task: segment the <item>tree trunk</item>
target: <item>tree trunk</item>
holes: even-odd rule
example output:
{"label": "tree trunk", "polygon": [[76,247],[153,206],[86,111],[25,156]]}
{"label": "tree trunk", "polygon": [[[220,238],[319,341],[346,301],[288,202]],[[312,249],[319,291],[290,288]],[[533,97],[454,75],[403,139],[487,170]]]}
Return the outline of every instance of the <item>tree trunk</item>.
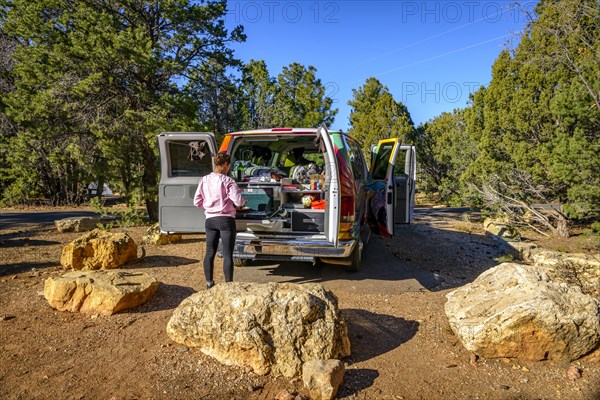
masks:
{"label": "tree trunk", "polygon": [[567,219],[561,214],[560,213],[557,217],[557,222],[555,230],[556,237],[557,236],[561,238],[566,238],[570,237],[570,233]]}
{"label": "tree trunk", "polygon": [[158,193],[157,182],[158,176],[157,171],[156,158],[152,149],[148,143],[144,140],[142,147],[142,153],[144,169],[142,180],[143,191],[146,208],[150,221],[154,222],[158,221]]}

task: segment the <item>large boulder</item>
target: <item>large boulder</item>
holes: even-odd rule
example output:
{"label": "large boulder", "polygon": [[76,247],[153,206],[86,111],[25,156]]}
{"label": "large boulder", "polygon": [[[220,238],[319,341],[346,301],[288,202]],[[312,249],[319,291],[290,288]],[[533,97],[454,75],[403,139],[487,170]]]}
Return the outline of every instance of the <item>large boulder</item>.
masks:
{"label": "large boulder", "polygon": [[111,315],[122,310],[136,307],[146,302],[155,292],[159,284],[157,280],[149,275],[121,270],[100,270],[96,271],[73,271],[60,276],[48,278],[44,285],[44,295],[50,306],[61,311],[80,312],[86,314],[94,314]]}
{"label": "large boulder", "polygon": [[573,284],[571,277],[562,270],[549,267],[504,263],[481,274],[475,281],[448,294],[445,311],[452,329],[467,349],[481,356],[490,358],[499,357],[516,358],[528,360],[542,360],[571,361],[591,352],[600,345],[600,301],[583,292],[581,287]]}
{"label": "large boulder", "polygon": [[98,229],[94,230],[76,239],[64,247],[61,255],[60,262],[64,269],[85,270],[112,269],[118,268],[137,259],[137,246],[135,242],[128,234],[122,233],[112,233]]}
{"label": "large boulder", "polygon": [[560,276],[566,277],[562,279],[568,279],[570,283],[581,286],[584,292],[600,299],[600,256],[574,253],[564,253],[543,249],[540,250],[530,255],[530,261],[539,266],[547,266],[552,271],[557,270]]}
{"label": "large boulder", "polygon": [[304,362],[309,360],[342,358],[350,355],[350,344],[347,334],[347,325],[339,312],[335,295],[319,284],[305,284],[273,283],[263,284],[234,282],[217,285],[209,290],[197,293],[184,300],[175,311],[167,326],[167,333],[175,341],[190,347],[198,347],[202,352],[215,358],[226,365],[249,366],[257,375],[270,373],[287,377],[299,376]]}
{"label": "large boulder", "polygon": [[57,229],[59,233],[72,232],[83,232],[90,231],[96,228],[98,224],[102,222],[101,218],[93,217],[75,217],[73,218],[67,218],[59,220],[55,220],[54,222]]}
{"label": "large boulder", "polygon": [[486,233],[506,240],[520,240],[520,235],[517,229],[507,220],[503,218],[486,218],[483,223],[483,227]]}

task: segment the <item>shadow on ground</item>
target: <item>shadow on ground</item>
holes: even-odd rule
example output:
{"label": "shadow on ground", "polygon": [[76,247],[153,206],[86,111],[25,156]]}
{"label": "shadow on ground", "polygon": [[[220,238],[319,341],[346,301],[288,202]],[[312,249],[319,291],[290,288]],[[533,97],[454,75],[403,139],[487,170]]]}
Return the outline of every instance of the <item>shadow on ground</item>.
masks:
{"label": "shadow on ground", "polygon": [[336,398],[345,398],[354,395],[367,388],[371,387],[379,376],[380,375],[378,371],[373,369],[350,369],[345,371],[344,378],[344,384],[340,389]]}
{"label": "shadow on ground", "polygon": [[132,309],[131,312],[151,312],[158,311],[173,310],[178,307],[181,302],[196,292],[193,288],[186,286],[167,284],[161,283],[156,292],[148,302],[136,309]]}
{"label": "shadow on ground", "polygon": [[166,267],[174,267],[196,263],[198,262],[198,260],[189,258],[169,255],[153,255],[151,256],[147,256],[142,259],[137,260],[132,266],[133,267],[143,269],[147,268]]}
{"label": "shadow on ground", "polygon": [[[387,289],[393,288],[402,291],[430,290],[435,291],[458,287],[471,282],[483,272],[499,263],[498,258],[506,255],[509,250],[508,246],[488,236],[439,227],[442,223],[436,216],[443,212],[437,209],[433,216],[416,218],[415,223],[408,225],[398,225],[396,235],[392,238],[371,237],[364,250],[362,260],[362,269],[358,272],[347,272],[342,265],[322,264],[313,265],[309,263],[293,262],[253,261],[248,267],[237,268],[236,273],[245,280],[253,281],[260,280],[262,274],[270,281],[299,283],[314,282],[334,284],[344,282],[351,284],[360,282],[362,287],[384,283]],[[378,291],[384,291],[384,286]]]}
{"label": "shadow on ground", "polygon": [[22,263],[6,265],[0,265],[0,276],[11,275],[22,273],[35,270],[40,270],[42,269],[59,267],[61,263],[55,262],[22,262]]}
{"label": "shadow on ground", "polygon": [[0,249],[5,248],[9,248],[31,246],[29,247],[38,246],[48,246],[53,245],[60,244],[60,242],[54,241],[31,239],[26,237],[22,238],[18,238],[4,239],[0,238]]}
{"label": "shadow on ground", "polygon": [[[419,326],[419,322],[384,314],[378,314],[360,309],[343,309],[342,313],[348,325],[349,336],[351,343],[351,350],[352,354],[349,359],[353,362],[361,362],[374,358],[390,351],[398,347],[412,338],[417,333]],[[371,345],[375,339],[379,345],[376,346]]]}

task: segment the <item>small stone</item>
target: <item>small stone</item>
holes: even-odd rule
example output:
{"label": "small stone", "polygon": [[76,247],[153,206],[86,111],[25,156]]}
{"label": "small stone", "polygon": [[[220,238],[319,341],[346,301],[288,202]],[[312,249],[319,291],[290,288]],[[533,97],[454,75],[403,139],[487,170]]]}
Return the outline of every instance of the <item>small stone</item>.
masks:
{"label": "small stone", "polygon": [[470,365],[475,366],[477,366],[478,356],[477,354],[471,352],[469,360]]}
{"label": "small stone", "polygon": [[445,367],[447,368],[453,368],[457,367],[457,364],[450,364]]}
{"label": "small stone", "polygon": [[502,361],[505,363],[510,363],[511,361],[511,359],[509,358],[504,357],[503,359],[502,357]]}
{"label": "small stone", "polygon": [[567,370],[567,378],[572,381],[574,381],[580,378],[581,378],[581,373],[580,369],[576,366],[572,364],[571,364]]}
{"label": "small stone", "polygon": [[305,387],[310,393],[310,398],[317,400],[331,400],[335,397],[343,381],[345,368],[342,362],[338,360],[312,360],[307,362],[303,365],[302,372],[302,379]]}
{"label": "small stone", "polygon": [[161,233],[158,222],[148,229],[142,239],[142,244],[148,244],[165,245],[178,242],[182,240],[182,234],[172,234],[170,235]]}
{"label": "small stone", "polygon": [[294,396],[286,389],[282,389],[278,394],[277,393],[276,400],[293,400]]}
{"label": "small stone", "polygon": [[527,384],[529,382],[528,378],[524,378],[519,381],[522,383]]}
{"label": "small stone", "polygon": [[5,321],[10,320],[16,318],[16,316],[14,315],[8,314],[4,314],[0,316],[0,321]]}
{"label": "small stone", "polygon": [[77,217],[75,218],[68,218],[60,220],[55,220],[55,225],[59,233],[72,232],[83,232],[93,230],[101,222],[101,218],[89,217]]}
{"label": "small stone", "polygon": [[509,390],[510,388],[510,386],[504,385],[500,385],[499,388],[503,390]]}
{"label": "small stone", "polygon": [[521,369],[523,371],[527,372],[530,370],[528,368],[523,366]]}

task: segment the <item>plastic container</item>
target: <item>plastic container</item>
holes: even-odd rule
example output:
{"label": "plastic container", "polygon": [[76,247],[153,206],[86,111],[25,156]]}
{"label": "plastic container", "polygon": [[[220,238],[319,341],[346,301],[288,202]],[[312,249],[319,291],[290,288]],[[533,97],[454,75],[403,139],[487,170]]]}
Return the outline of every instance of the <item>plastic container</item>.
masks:
{"label": "plastic container", "polygon": [[311,202],[311,209],[325,209],[326,201],[327,200],[316,200]]}

